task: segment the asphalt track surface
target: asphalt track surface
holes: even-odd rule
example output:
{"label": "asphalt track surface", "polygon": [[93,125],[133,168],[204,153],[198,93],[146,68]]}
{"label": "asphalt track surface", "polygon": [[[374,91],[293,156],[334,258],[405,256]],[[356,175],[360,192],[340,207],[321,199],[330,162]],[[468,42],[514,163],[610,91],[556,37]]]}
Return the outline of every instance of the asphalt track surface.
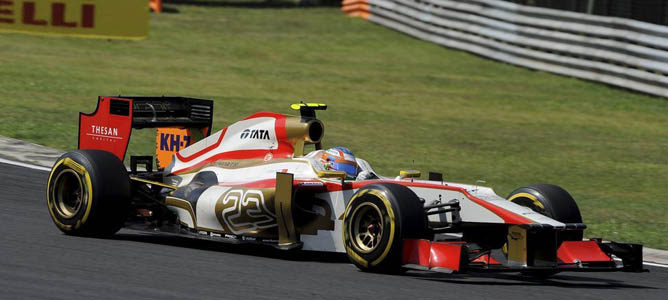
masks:
{"label": "asphalt track surface", "polygon": [[0,299],[293,299],[561,299],[666,299],[668,292],[668,268],[647,267],[651,273],[562,273],[548,280],[537,280],[517,274],[462,274],[458,275],[409,272],[404,275],[385,275],[360,272],[343,257],[302,252],[292,254],[266,248],[234,245],[175,237],[166,237],[122,231],[111,239],[80,238],[63,235],[53,224],[45,207],[44,191],[47,172],[0,163]]}

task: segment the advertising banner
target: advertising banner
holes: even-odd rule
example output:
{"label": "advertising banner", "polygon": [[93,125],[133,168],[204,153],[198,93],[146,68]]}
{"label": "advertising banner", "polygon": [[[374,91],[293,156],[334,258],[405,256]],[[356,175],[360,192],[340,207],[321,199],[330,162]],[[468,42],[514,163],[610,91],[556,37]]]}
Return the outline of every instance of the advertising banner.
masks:
{"label": "advertising banner", "polygon": [[117,38],[140,39],[147,37],[149,25],[148,1],[144,0],[0,0],[0,31],[52,34],[80,36],[108,38]]}

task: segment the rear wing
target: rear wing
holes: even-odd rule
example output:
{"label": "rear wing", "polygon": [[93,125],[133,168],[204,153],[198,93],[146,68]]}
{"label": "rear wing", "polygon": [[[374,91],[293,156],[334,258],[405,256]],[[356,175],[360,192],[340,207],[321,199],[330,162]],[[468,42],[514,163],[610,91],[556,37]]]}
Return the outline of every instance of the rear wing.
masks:
{"label": "rear wing", "polygon": [[210,134],[213,117],[213,101],[209,100],[180,97],[131,97],[124,96],[114,97],[104,97],[100,96],[95,110],[92,114],[80,113],[79,118],[79,128],[78,149],[95,149],[108,151],[115,155],[122,161],[124,160],[132,129],[157,128],[156,145],[156,157],[159,168],[163,168],[170,163],[172,154]]}

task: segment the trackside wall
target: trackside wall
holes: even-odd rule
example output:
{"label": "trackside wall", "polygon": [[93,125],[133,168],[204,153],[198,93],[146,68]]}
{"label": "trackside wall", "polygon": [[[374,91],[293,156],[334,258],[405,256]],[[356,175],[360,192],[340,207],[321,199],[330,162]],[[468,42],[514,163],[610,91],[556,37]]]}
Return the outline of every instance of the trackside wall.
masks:
{"label": "trackside wall", "polygon": [[344,0],[342,10],[348,14],[360,17],[421,39],[515,65],[604,83],[663,97],[668,97],[668,27],[627,19],[591,15],[580,13],[525,6],[498,0]]}

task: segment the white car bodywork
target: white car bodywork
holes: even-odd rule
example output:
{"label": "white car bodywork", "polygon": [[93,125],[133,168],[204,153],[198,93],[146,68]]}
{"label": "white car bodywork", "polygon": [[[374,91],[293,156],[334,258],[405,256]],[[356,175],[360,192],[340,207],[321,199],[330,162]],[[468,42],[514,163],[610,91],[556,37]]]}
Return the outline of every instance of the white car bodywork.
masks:
{"label": "white car bodywork", "polygon": [[289,137],[286,133],[284,115],[264,113],[252,116],[223,129],[179,152],[165,171],[165,182],[185,189],[199,173],[215,174],[216,180],[215,184],[210,183],[198,197],[188,201],[176,200],[168,207],[176,213],[182,225],[204,234],[222,235],[252,239],[257,238],[253,235],[277,227],[276,216],[273,206],[266,203],[272,195],[277,172],[293,174],[296,185],[320,188],[322,192],[315,193],[313,197],[324,201],[305,208],[323,215],[330,210],[329,218],[335,226],[327,230],[318,230],[316,234],[300,234],[303,250],[345,252],[342,237],[342,218],[348,202],[359,188],[375,182],[389,182],[407,186],[419,197],[425,200],[425,205],[458,201],[462,209],[457,215],[446,213],[429,216],[429,221],[438,222],[547,224],[557,229],[566,228],[564,224],[535,212],[530,209],[513,203],[495,194],[492,188],[454,183],[395,178],[377,176],[368,163],[361,159],[357,159],[360,170],[376,178],[365,180],[345,180],[324,178],[319,175],[324,170],[318,159],[320,152],[315,151],[305,156],[295,157],[293,149],[285,149]]}

